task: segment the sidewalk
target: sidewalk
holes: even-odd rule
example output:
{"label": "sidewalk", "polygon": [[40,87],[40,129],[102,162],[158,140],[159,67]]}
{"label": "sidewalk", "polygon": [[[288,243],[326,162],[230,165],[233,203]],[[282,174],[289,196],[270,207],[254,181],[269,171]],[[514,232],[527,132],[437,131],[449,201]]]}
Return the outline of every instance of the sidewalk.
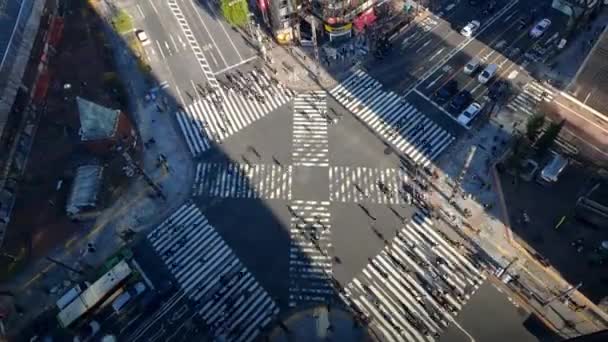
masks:
{"label": "sidewalk", "polygon": [[[473,129],[466,137],[450,148],[437,163],[435,171],[439,181],[433,182],[434,188],[430,195],[430,200],[446,224],[471,240],[485,252],[496,263],[490,271],[501,275],[508,266],[508,273],[521,276],[518,282],[511,282],[507,285],[519,299],[520,304],[537,313],[541,319],[561,335],[571,337],[605,328],[608,323],[608,315],[587,300],[577,292],[571,296],[575,302],[588,306],[586,310],[575,312],[562,302],[554,301],[545,307],[543,302],[570,287],[553,268],[546,268],[532,257],[530,250],[520,244],[512,234],[506,205],[495,165],[508,150],[511,132],[518,127],[511,124],[513,119],[503,120],[509,115],[499,114],[491,119],[489,124],[479,130]],[[567,326],[571,322],[576,322],[576,329]],[[465,167],[467,159],[470,165]]]}
{"label": "sidewalk", "polygon": [[[100,265],[125,243],[120,236],[122,231],[128,228],[138,232],[144,231],[159,222],[189,197],[193,175],[193,167],[191,158],[175,130],[172,116],[168,112],[158,112],[155,103],[143,103],[143,96],[149,87],[138,70],[137,63],[126,49],[121,38],[117,37],[106,28],[106,34],[116,48],[115,52],[118,72],[128,83],[129,97],[132,101],[130,113],[138,129],[141,140],[145,142],[153,137],[157,141],[143,152],[142,167],[150,177],[162,187],[166,200],[151,198],[152,189],[141,179],[134,179],[124,195],[92,222],[83,224],[78,235],[57,248],[48,256],[74,269],[87,271]],[[17,304],[22,310],[21,315],[13,314],[4,323],[9,334],[17,334],[29,322],[42,312],[52,308],[56,300],[79,279],[79,275],[45,259],[31,263],[24,272],[5,285],[4,289],[13,292],[12,304]],[[157,158],[161,153],[168,157],[168,172],[157,166]],[[107,15],[107,7],[104,1],[94,2],[101,16]],[[87,252],[87,243],[94,243],[95,253]],[[158,96],[160,104],[162,96]]]}

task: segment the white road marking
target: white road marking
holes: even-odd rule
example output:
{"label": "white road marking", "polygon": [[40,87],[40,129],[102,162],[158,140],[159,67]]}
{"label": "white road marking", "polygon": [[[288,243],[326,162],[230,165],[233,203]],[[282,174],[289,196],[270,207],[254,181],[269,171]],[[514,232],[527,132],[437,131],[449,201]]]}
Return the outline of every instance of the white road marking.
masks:
{"label": "white road marking", "polygon": [[170,38],[175,48],[175,51],[178,52],[179,50],[179,49],[172,35],[169,35]]}
{"label": "white road marking", "polygon": [[416,50],[416,53],[420,52],[423,49],[431,43],[431,39],[428,40],[420,47]]}
{"label": "white road marking", "polygon": [[153,10],[156,14],[160,18],[159,12],[158,11],[152,1],[153,0],[149,0],[149,2]]}
{"label": "white road marking", "polygon": [[235,64],[220,70],[214,73],[216,75],[223,73],[242,65],[247,63],[258,58],[257,56],[253,56],[249,58],[241,61],[241,62]]}
{"label": "white road marking", "polygon": [[432,55],[429,59],[429,61],[431,61],[436,58],[439,54],[445,50],[445,47],[442,48]]}
{"label": "white road marking", "polygon": [[436,78],[431,82],[427,85],[426,89],[428,89],[434,86],[434,85],[438,80],[444,76],[445,75],[441,74],[436,77],[438,78]]}
{"label": "white road marking", "polygon": [[[202,18],[199,12],[196,8],[194,3],[192,0],[188,2],[192,5],[193,11],[194,11],[198,17],[202,25],[206,31],[208,35],[218,54],[222,60],[225,66],[228,66],[228,62],[226,61],[213,37],[206,24]],[[215,57],[214,60],[217,66],[218,63],[215,61]],[[213,58],[213,53],[211,53],[211,54]]]}
{"label": "white road marking", "polygon": [[145,15],[142,9],[138,3],[136,6],[138,10],[141,15],[142,18],[145,18]]}
{"label": "white road marking", "polygon": [[158,40],[154,41],[156,42],[158,48],[161,55],[163,59],[166,59],[165,55],[160,44]]}

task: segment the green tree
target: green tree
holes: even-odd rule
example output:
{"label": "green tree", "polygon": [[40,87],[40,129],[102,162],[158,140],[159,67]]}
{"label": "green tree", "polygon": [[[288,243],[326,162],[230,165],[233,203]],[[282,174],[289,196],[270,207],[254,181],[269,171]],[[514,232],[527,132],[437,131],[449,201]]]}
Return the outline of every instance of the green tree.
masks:
{"label": "green tree", "polygon": [[545,122],[545,116],[542,114],[535,114],[528,119],[526,125],[526,130],[525,134],[529,141],[534,142],[536,139],[539,133]]}
{"label": "green tree", "polygon": [[247,0],[221,0],[221,7],[222,13],[227,22],[234,26],[240,27],[244,27],[248,24],[249,16],[249,11],[248,7]]}
{"label": "green tree", "polygon": [[547,151],[553,144],[555,140],[558,136],[562,128],[565,123],[565,119],[558,123],[551,123],[544,133],[537,139],[536,145],[537,151],[539,155]]}

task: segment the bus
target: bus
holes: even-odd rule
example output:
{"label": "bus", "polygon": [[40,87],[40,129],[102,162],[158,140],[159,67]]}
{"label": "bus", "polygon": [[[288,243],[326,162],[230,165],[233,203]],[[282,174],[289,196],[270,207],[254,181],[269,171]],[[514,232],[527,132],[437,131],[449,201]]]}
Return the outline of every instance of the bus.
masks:
{"label": "bus", "polygon": [[122,283],[132,274],[132,270],[125,260],[122,260],[81,293],[70,303],[61,310],[57,317],[61,327],[66,328],[79,319],[97,305],[105,298],[115,291],[121,283]]}

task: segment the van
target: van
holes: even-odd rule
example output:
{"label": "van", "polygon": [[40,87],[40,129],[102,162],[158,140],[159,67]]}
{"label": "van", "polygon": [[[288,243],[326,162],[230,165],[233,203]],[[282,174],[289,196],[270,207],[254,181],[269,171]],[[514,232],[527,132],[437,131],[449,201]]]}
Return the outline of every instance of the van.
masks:
{"label": "van", "polygon": [[464,66],[464,70],[463,70],[466,75],[470,75],[474,73],[479,67],[481,62],[480,61],[477,57],[473,58]]}
{"label": "van", "polygon": [[478,77],[478,81],[482,84],[486,83],[494,77],[497,71],[498,67],[496,64],[490,64],[480,73]]}
{"label": "van", "polygon": [[553,156],[547,164],[542,170],[537,179],[539,183],[548,185],[557,182],[560,174],[561,174],[568,164],[568,159],[565,157],[553,151]]}
{"label": "van", "polygon": [[112,307],[116,313],[120,313],[121,311],[131,299],[138,296],[146,290],[146,286],[142,282],[138,282],[132,287],[125,291],[116,298],[112,303]]}

